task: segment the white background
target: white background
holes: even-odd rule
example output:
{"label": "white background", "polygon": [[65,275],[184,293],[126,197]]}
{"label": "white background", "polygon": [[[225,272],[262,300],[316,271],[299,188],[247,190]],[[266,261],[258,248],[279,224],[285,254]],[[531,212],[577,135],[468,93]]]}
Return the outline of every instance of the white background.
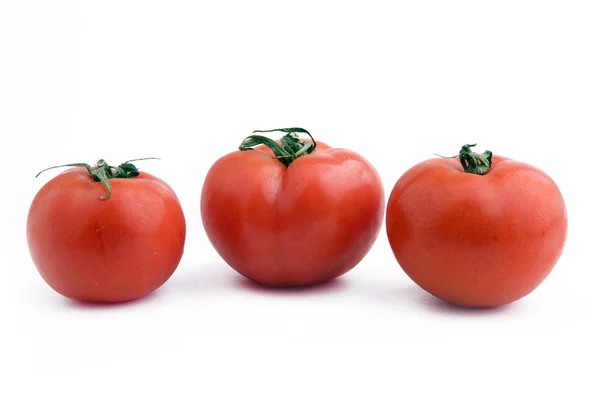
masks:
{"label": "white background", "polygon": [[[598,399],[598,305],[598,153],[600,121],[600,4],[595,1],[276,1],[5,1],[0,2],[0,126],[2,157],[0,282],[2,326],[0,333],[0,398],[110,399],[166,398],[361,399],[405,398],[510,399],[542,398],[551,394],[564,399]],[[534,293],[509,307],[485,311],[469,311],[447,306],[416,287],[395,262],[383,230],[375,246],[360,265],[333,284],[302,291],[261,290],[248,284],[220,260],[203,233],[198,202],[204,175],[214,160],[234,149],[253,130],[301,125],[327,144],[353,149],[369,159],[380,173],[388,196],[397,178],[412,165],[437,153],[454,155],[465,142],[477,142],[480,148],[537,165],[552,176],[563,192],[569,212],[569,237],[562,258],[550,276]],[[43,167],[69,162],[94,162],[101,157],[112,163],[143,156],[159,156],[163,160],[140,162],[137,166],[168,181],[178,194],[186,213],[188,233],[184,258],[170,281],[145,300],[118,306],[82,306],[58,296],[43,282],[29,258],[25,238],[26,214],[35,192],[59,170],[34,178]]]}

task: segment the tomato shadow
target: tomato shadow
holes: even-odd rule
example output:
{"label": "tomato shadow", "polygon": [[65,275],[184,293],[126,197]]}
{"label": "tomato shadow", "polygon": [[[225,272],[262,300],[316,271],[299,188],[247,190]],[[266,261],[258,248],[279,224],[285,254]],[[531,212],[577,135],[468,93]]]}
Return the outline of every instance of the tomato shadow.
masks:
{"label": "tomato shadow", "polygon": [[498,307],[476,308],[470,308],[456,305],[445,301],[432,295],[419,287],[413,285],[396,291],[398,296],[403,300],[412,303],[418,307],[432,313],[453,316],[474,316],[497,315],[503,315],[512,313],[519,308],[518,302]]}
{"label": "tomato shadow", "polygon": [[160,295],[160,288],[141,298],[127,301],[117,302],[96,302],[76,300],[64,297],[63,298],[63,305],[69,308],[80,310],[99,310],[116,309],[136,307],[155,301]]}
{"label": "tomato shadow", "polygon": [[233,280],[234,286],[253,293],[266,294],[281,296],[313,295],[318,294],[330,294],[345,289],[348,285],[346,281],[341,277],[336,278],[327,282],[304,286],[278,287],[274,287],[263,285],[242,276],[236,276]]}

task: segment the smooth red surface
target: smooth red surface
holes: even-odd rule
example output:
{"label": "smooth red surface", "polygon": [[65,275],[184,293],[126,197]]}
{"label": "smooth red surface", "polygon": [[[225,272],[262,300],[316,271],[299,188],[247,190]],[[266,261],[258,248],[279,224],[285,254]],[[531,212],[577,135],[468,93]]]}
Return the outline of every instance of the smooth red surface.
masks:
{"label": "smooth red surface", "polygon": [[85,168],[72,168],[50,180],[36,195],[30,207],[27,224],[27,238],[32,259],[44,280],[57,292],[72,299],[96,302],[116,302],[136,299],[148,294],[164,284],[177,268],[183,253],[186,231],[185,219],[179,202],[174,192],[164,181],[144,172],[132,179],[111,179],[112,196],[104,201],[98,198],[107,192],[102,183],[94,181]]}
{"label": "smooth red surface", "polygon": [[223,259],[239,273],[256,282],[271,286],[295,286],[322,283],[348,272],[367,254],[374,242],[383,223],[385,200],[381,181],[375,169],[361,156],[349,150],[333,149],[319,142],[316,153],[298,158],[287,168],[273,157],[272,153],[263,147],[256,150],[230,153],[217,161],[209,171],[202,190],[201,213],[206,232],[212,244]]}
{"label": "smooth red surface", "polygon": [[562,253],[567,233],[567,211],[559,189],[551,178],[534,166],[500,157],[494,157],[492,169],[484,176],[465,173],[458,160],[437,158],[425,161],[408,170],[397,182],[390,196],[387,208],[386,223],[388,239],[398,262],[411,279],[428,292],[448,302],[467,307],[486,307],[503,305],[516,301],[533,291],[549,274]]}

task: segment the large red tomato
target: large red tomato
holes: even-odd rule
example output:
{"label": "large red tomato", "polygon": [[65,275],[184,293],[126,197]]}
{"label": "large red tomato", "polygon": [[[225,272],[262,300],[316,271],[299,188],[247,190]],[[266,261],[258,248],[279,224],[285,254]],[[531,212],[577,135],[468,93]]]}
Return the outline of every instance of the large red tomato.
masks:
{"label": "large red tomato", "polygon": [[567,233],[567,212],[563,198],[555,182],[537,167],[486,152],[480,155],[471,151],[472,145],[464,145],[457,159],[434,158],[416,165],[399,178],[391,194],[387,205],[386,225],[389,242],[397,260],[409,277],[426,291],[448,302],[467,307],[486,307],[503,305],[516,301],[533,291],[550,273],[562,253]]}
{"label": "large red tomato", "polygon": [[240,147],[240,151],[233,152],[217,160],[206,176],[201,197],[201,214],[208,238],[218,253],[232,268],[253,281],[270,286],[297,286],[321,283],[337,277],[351,270],[369,251],[377,236],[383,222],[385,200],[382,186],[378,173],[363,157],[350,150],[332,148],[320,142],[300,140],[296,132],[309,133],[300,128],[277,129],[287,134],[278,143],[263,136],[249,136]]}
{"label": "large red tomato", "polygon": [[46,183],[36,195],[30,207],[27,223],[27,239],[32,260],[45,282],[57,292],[72,299],[95,302],[116,302],[136,299],[146,295],[164,284],[176,269],[182,257],[186,232],[186,227],[182,208],[173,190],[163,181],[147,173],[141,172],[130,162],[124,163],[117,167],[110,167],[102,159],[94,169],[84,163],[67,165],[74,166]]}

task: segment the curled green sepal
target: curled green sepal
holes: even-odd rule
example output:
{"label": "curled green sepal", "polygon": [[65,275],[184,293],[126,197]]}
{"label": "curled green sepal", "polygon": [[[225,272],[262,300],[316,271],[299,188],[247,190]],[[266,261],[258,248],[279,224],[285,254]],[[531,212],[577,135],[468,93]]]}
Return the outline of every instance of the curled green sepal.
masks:
{"label": "curled green sepal", "polygon": [[39,172],[36,176],[36,178],[42,173],[51,169],[65,167],[83,167],[87,169],[93,179],[97,182],[101,182],[107,190],[106,194],[99,198],[102,200],[109,198],[111,194],[111,187],[109,179],[117,178],[128,179],[137,177],[139,174],[138,168],[133,164],[130,163],[134,161],[153,159],[159,159],[154,157],[149,157],[130,160],[123,163],[118,166],[110,166],[102,159],[96,163],[96,168],[92,168],[89,164],[83,163],[73,163],[50,167]]}
{"label": "curled green sepal", "polygon": [[[292,128],[284,128],[268,130],[256,130],[252,133],[282,132],[286,133],[281,139],[281,144],[267,137],[260,135],[251,135],[245,138],[239,147],[239,151],[253,150],[254,146],[265,145],[271,149],[277,159],[285,165],[288,166],[296,159],[302,156],[314,153],[317,147],[317,143],[309,132],[302,128],[294,127]],[[298,133],[305,133],[310,137],[310,141],[302,142]]]}
{"label": "curled green sepal", "polygon": [[460,162],[465,172],[480,175],[484,175],[488,173],[492,166],[492,151],[487,150],[482,153],[476,153],[470,149],[478,144],[466,144],[461,147],[458,156],[447,157],[439,156],[445,158],[454,158],[459,157]]}

